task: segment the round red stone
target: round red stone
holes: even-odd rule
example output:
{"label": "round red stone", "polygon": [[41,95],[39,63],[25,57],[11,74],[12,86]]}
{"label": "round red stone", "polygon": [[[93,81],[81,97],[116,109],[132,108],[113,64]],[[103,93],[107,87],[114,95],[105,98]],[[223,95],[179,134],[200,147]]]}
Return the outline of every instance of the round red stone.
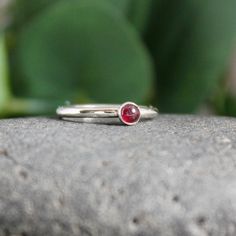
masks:
{"label": "round red stone", "polygon": [[126,124],[132,125],[133,124],[137,122],[140,118],[140,111],[138,107],[139,106],[137,106],[133,104],[124,104],[122,108],[121,106],[120,114],[121,120]]}

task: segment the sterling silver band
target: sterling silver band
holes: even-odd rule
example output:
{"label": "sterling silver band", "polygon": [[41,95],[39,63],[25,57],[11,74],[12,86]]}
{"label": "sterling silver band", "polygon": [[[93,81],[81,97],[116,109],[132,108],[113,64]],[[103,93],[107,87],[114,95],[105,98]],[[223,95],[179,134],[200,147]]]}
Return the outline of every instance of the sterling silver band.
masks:
{"label": "sterling silver band", "polygon": [[158,112],[157,108],[145,106],[139,106],[134,103],[130,102],[127,102],[123,104],[96,104],[76,105],[72,105],[59,107],[56,112],[58,116],[64,119],[65,118],[84,118],[85,123],[88,117],[90,122],[96,121],[98,119],[101,121],[102,118],[107,123],[108,120],[111,120],[107,118],[115,118],[119,121],[120,119],[122,122],[127,124],[128,123],[124,122],[121,116],[121,108],[127,105],[133,105],[137,107],[139,109],[140,115],[139,119],[131,124],[127,125],[132,125],[138,122],[138,120],[151,119],[155,118],[158,114]]}

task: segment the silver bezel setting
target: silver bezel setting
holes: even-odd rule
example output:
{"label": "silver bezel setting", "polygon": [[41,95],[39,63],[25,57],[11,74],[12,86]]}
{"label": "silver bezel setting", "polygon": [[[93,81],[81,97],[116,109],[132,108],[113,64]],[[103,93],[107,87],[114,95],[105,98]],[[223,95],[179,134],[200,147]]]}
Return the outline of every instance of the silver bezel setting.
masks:
{"label": "silver bezel setting", "polygon": [[[131,126],[135,125],[140,121],[141,115],[141,111],[138,105],[132,102],[127,102],[123,103],[119,108],[118,111],[118,115],[121,122],[126,125]],[[139,117],[137,121],[130,123],[125,121],[122,116],[122,109],[127,105],[132,105],[136,107],[137,107],[137,108],[139,111]]]}

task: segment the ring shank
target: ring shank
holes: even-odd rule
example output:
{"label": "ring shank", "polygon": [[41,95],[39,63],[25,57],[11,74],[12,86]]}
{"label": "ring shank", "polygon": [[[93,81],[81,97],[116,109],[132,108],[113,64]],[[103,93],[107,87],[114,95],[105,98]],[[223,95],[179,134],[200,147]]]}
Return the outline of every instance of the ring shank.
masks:
{"label": "ring shank", "polygon": [[[69,106],[59,107],[56,112],[59,117],[66,118],[117,118],[119,117],[118,112],[121,105],[115,104],[91,104],[87,105],[73,105]],[[158,112],[156,108],[145,106],[139,106],[140,111],[141,115],[141,119],[150,119],[155,118],[158,114]]]}

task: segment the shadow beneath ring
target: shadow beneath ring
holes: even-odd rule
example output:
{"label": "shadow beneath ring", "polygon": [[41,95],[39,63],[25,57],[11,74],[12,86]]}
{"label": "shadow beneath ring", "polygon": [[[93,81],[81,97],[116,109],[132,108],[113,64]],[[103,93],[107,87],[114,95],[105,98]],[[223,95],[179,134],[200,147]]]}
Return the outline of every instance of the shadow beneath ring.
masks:
{"label": "shadow beneath ring", "polygon": [[50,119],[61,121],[65,121],[74,123],[78,123],[95,124],[104,125],[111,126],[109,125],[116,126],[127,126],[121,122],[118,118],[72,118],[64,117],[60,118],[52,117]]}
{"label": "shadow beneath ring", "polygon": [[[84,124],[82,123],[89,124],[96,124],[110,126],[128,126],[124,124],[118,119],[120,118],[67,118],[69,117],[65,118],[51,117],[50,119],[61,121],[71,122],[73,123],[77,123]],[[141,121],[142,123],[150,120],[152,119],[146,119]]]}

